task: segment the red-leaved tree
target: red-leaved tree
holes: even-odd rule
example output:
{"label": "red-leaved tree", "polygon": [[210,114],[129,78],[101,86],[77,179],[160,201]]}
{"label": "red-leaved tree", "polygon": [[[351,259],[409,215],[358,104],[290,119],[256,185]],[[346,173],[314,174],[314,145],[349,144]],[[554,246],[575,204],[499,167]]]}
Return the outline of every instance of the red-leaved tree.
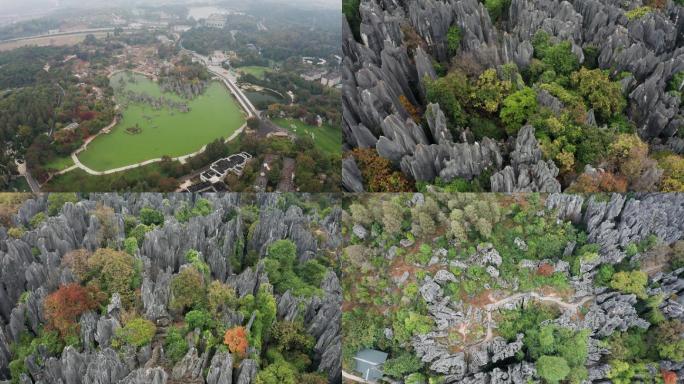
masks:
{"label": "red-leaved tree", "polygon": [[227,330],[224,336],[224,344],[226,344],[231,352],[236,354],[241,357],[244,357],[246,354],[248,346],[248,342],[247,335],[245,328],[241,326],[238,326]]}
{"label": "red-leaved tree", "polygon": [[63,285],[56,291],[47,296],[44,300],[43,305],[48,328],[58,331],[62,337],[75,334],[78,330],[78,321],[80,316],[88,310],[92,310],[98,307],[97,292],[91,288],[86,288],[74,283],[66,285]]}

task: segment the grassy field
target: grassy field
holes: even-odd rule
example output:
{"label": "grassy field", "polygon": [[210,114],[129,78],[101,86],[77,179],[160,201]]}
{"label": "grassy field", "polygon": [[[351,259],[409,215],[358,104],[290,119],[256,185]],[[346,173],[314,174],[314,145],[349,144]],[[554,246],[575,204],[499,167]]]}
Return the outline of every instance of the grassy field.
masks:
{"label": "grassy field", "polygon": [[341,152],[342,144],[342,136],[340,130],[325,124],[323,126],[319,127],[308,125],[296,119],[281,119],[273,119],[273,123],[279,126],[287,129],[299,135],[308,135],[313,138],[315,145],[323,151],[329,153]]}
{"label": "grassy field", "polygon": [[237,72],[240,72],[246,74],[250,74],[258,78],[262,79],[264,76],[265,72],[270,71],[270,67],[258,66],[243,66],[245,67],[240,67],[236,68]]}
{"label": "grassy field", "polygon": [[54,171],[61,171],[70,167],[74,165],[74,163],[71,157],[69,156],[65,156],[67,157],[62,157],[53,159],[52,161],[45,165],[45,168]]}
{"label": "grassy field", "polygon": [[[0,43],[0,52],[27,46],[66,46],[75,45],[82,42],[89,33],[81,33],[81,34],[50,36],[36,38],[24,39]],[[91,33],[98,38],[104,37],[108,34],[105,32]]]}
{"label": "grassy field", "polygon": [[[203,94],[187,102],[191,112],[183,113],[168,109],[154,110],[151,106],[140,103],[128,103],[123,112],[123,118],[109,134],[102,134],[89,144],[87,150],[79,154],[79,160],[95,171],[103,171],[166,156],[176,157],[195,152],[211,141],[221,137],[227,138],[245,123],[245,116],[232,96],[220,82],[213,82]],[[145,92],[154,97],[162,96],[177,101],[184,100],[173,93],[163,93],[157,84],[141,75],[134,75],[138,82],[134,83],[126,82],[125,90],[131,90],[135,92]],[[119,73],[110,80],[116,90],[120,78],[126,78],[128,74]],[[131,134],[126,132],[126,128],[137,126],[143,129],[141,133]],[[118,102],[123,101],[123,96],[114,94]]]}

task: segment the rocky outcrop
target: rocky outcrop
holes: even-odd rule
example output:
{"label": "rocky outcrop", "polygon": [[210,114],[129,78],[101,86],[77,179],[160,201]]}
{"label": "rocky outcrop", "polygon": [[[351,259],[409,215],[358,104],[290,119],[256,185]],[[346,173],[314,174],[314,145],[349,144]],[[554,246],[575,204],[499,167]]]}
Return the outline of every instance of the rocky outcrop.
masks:
{"label": "rocky outcrop", "polygon": [[[187,194],[90,194],[78,203],[67,203],[56,216],[50,217],[37,228],[31,229],[20,239],[2,237],[5,229],[0,230],[0,381],[9,379],[8,363],[13,359],[10,347],[23,333],[39,334],[45,323],[43,304],[45,297],[61,285],[76,282],[75,274],[61,262],[65,254],[78,249],[94,250],[100,246],[100,223],[91,212],[102,203],[113,209],[115,222],[119,227],[111,243],[123,245],[125,216],[138,216],[142,208],[151,207],[165,215],[165,222],[146,234],[141,247],[135,255],[141,266],[140,307],[139,315],[156,323],[157,331],[151,344],[136,348],[126,345],[113,350],[111,346],[117,330],[126,322],[128,310],[116,292],[102,310],[85,312],[78,320],[80,348],[69,346],[58,355],[41,346],[24,360],[28,373],[18,380],[34,383],[92,384],[127,383],[205,382],[220,384],[252,384],[259,368],[256,361],[247,359],[235,370],[230,353],[214,353],[215,348],[206,348],[204,341],[188,340],[192,346],[185,356],[168,372],[158,366],[164,362],[164,339],[172,318],[169,312],[172,276],[188,266],[185,256],[189,249],[198,250],[211,271],[211,278],[231,285],[239,297],[257,293],[259,288],[269,283],[263,260],[255,262],[246,256],[248,252],[266,250],[274,240],[291,239],[298,248],[298,262],[303,263],[316,257],[336,253],[342,241],[341,227],[342,213],[333,196],[324,214],[313,210],[307,212],[274,194],[259,194],[249,199],[246,205],[251,217],[254,206],[260,211],[259,222],[254,224],[255,241],[249,243],[241,203],[238,194],[202,195],[214,207],[209,215],[194,217],[182,224],[174,217],[178,210],[191,204],[198,196]],[[295,297],[291,292],[276,296],[279,319],[302,319],[306,330],[316,341],[311,353],[312,369],[328,374],[332,381],[341,380],[341,289],[335,273],[329,273],[320,285],[322,294],[312,298]],[[12,220],[24,224],[37,213],[47,210],[46,196],[27,201]],[[247,319],[232,308],[223,308],[221,321],[228,326],[244,324]],[[245,269],[237,275],[232,268],[236,263]]]}
{"label": "rocky outcrop", "polygon": [[582,323],[585,328],[592,330],[593,334],[599,337],[606,337],[617,331],[623,332],[632,327],[638,327],[646,330],[650,326],[649,322],[639,317],[635,307],[634,306],[637,300],[635,295],[625,295],[618,292],[610,292],[596,297],[596,301],[591,306]]}
{"label": "rocky outcrop", "polygon": [[220,353],[216,353],[212,359],[209,368],[206,379],[206,384],[232,384],[233,368],[233,359],[231,354],[226,352],[222,352]]}
{"label": "rocky outcrop", "polygon": [[166,384],[168,377],[168,375],[162,368],[159,367],[155,368],[139,368],[132,372],[121,381],[118,383],[123,384]]}
{"label": "rocky outcrop", "polygon": [[[433,181],[447,167],[444,163],[445,153],[457,142],[433,134],[435,127],[418,127],[406,121],[411,117],[402,102],[402,98],[414,105],[427,105],[424,80],[436,77],[432,60],[446,64],[455,56],[481,68],[495,68],[501,64],[514,63],[521,69],[530,64],[534,51],[531,42],[538,30],[546,31],[555,41],[570,41],[573,54],[582,62],[586,61],[585,51],[596,49],[598,66],[616,75],[625,72],[631,73],[621,83],[629,104],[626,111],[643,139],[667,146],[669,141],[677,142],[677,133],[684,124],[683,112],[679,96],[667,91],[669,82],[675,74],[684,70],[684,50],[678,37],[684,12],[675,2],[631,20],[625,16],[631,5],[605,0],[513,0],[498,22],[493,23],[484,5],[476,0],[422,0],[407,2],[363,0],[360,5],[360,39],[356,41],[347,22],[343,21],[343,131],[345,148],[377,148],[379,154],[401,165],[402,172],[418,181]],[[536,161],[519,167],[512,164],[491,181],[497,191],[559,191],[558,185],[549,179],[556,177],[558,170],[549,163]],[[563,102],[541,89],[537,95],[539,104],[558,114],[563,107]],[[460,45],[455,55],[448,48],[447,34],[452,25],[461,30]],[[430,132],[429,143],[422,142],[421,131]],[[444,176],[459,177],[464,172],[446,171]],[[591,110],[586,121],[589,125],[597,124]],[[430,148],[437,143],[445,148]]]}
{"label": "rocky outcrop", "polygon": [[238,372],[236,377],[235,384],[251,384],[254,380],[257,370],[257,366],[254,360],[248,359],[244,359],[246,360],[242,360],[238,368]]}
{"label": "rocky outcrop", "polygon": [[560,183],[555,179],[559,171],[555,164],[551,160],[543,161],[540,147],[534,135],[535,131],[533,126],[525,125],[518,133],[515,145],[515,149],[511,154],[511,163],[502,170],[492,175],[490,179],[492,192],[504,192],[508,193],[515,192],[560,192],[561,188]]}
{"label": "rocky outcrop", "polygon": [[363,192],[364,190],[362,174],[357,165],[356,162],[352,156],[348,156],[342,160],[342,185],[345,191],[350,192]]}

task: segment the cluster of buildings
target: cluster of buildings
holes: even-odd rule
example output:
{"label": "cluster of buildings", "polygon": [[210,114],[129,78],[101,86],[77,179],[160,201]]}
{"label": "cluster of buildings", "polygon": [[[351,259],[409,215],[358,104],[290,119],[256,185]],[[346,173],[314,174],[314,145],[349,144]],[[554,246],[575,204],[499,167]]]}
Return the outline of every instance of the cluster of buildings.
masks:
{"label": "cluster of buildings", "polygon": [[341,86],[342,77],[340,73],[321,69],[316,69],[314,70],[308,71],[301,74],[299,76],[305,80],[315,82],[319,82],[323,85],[331,88]]}
{"label": "cluster of buildings", "polygon": [[252,155],[242,151],[241,153],[232,155],[228,157],[220,159],[211,164],[209,168],[200,174],[200,182],[195,184],[190,185],[182,190],[185,192],[197,193],[210,192],[225,192],[229,189],[223,181],[227,174],[231,172],[239,176],[241,175],[244,168],[248,161],[252,159]]}
{"label": "cluster of buildings", "polygon": [[227,15],[223,14],[211,14],[204,22],[205,26],[212,28],[215,28],[222,29],[226,26],[227,20]]}
{"label": "cluster of buildings", "polygon": [[243,151],[242,153],[232,155],[226,158],[219,159],[210,165],[209,169],[201,173],[200,178],[201,182],[217,183],[224,179],[229,172],[231,172],[237,175],[241,175],[245,165],[252,157],[252,155]]}

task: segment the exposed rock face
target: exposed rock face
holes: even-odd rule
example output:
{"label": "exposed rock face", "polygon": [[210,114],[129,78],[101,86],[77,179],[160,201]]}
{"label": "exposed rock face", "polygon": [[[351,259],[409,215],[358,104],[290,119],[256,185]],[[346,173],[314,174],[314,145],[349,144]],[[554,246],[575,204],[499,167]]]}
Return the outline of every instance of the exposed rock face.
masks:
{"label": "exposed rock face", "polygon": [[231,353],[216,353],[212,359],[206,379],[206,384],[231,384],[232,382],[233,359]]}
{"label": "exposed rock face", "polygon": [[649,194],[628,199],[624,195],[612,194],[610,201],[602,201],[595,196],[590,197],[584,214],[583,221],[587,229],[589,241],[601,245],[600,260],[590,263],[584,263],[581,268],[583,272],[593,269],[598,262],[609,263],[617,263],[623,260],[626,255],[624,249],[629,243],[637,243],[645,239],[650,235],[655,235],[665,244],[670,244],[679,239],[684,230],[684,207],[681,202],[682,194]]}
{"label": "exposed rock face", "polygon": [[[360,5],[360,40],[356,42],[345,19],[343,23],[343,129],[345,148],[377,148],[379,154],[399,164],[404,173],[420,181],[432,181],[436,176],[464,177],[459,170],[441,171],[456,164],[446,165],[445,160],[461,161],[468,156],[447,156],[455,140],[437,134],[428,113],[428,127],[418,127],[407,121],[410,117],[400,97],[414,105],[427,105],[424,80],[436,77],[431,59],[444,63],[450,62],[447,37],[449,28],[456,25],[461,31],[461,41],[457,56],[471,61],[483,68],[493,68],[506,63],[515,63],[521,68],[528,66],[534,53],[531,41],[537,31],[543,30],[557,40],[569,40],[580,63],[585,60],[584,49],[595,46],[598,50],[597,65],[616,74],[628,72],[632,74],[621,82],[628,101],[627,113],[636,124],[641,137],[647,140],[657,139],[664,143],[677,141],[676,133],[684,124],[681,103],[678,96],[667,92],[668,82],[677,73],[684,70],[684,51],[678,38],[681,28],[682,8],[671,1],[661,10],[630,20],[625,15],[624,5],[618,2],[603,0],[580,0],[571,2],[560,0],[513,0],[499,23],[495,26],[483,4],[476,0],[422,0],[406,2],[363,0]],[[557,177],[557,170],[549,164],[536,161],[520,168],[510,164],[492,183],[499,191],[558,191],[558,186],[548,179]],[[538,103],[557,113],[563,107],[562,102],[544,90],[538,93]],[[587,124],[596,124],[592,113],[588,114]],[[454,153],[464,152],[464,148],[455,148]],[[427,133],[428,143],[422,142]]]}
{"label": "exposed rock face", "polygon": [[195,380],[201,376],[204,361],[198,354],[196,347],[191,347],[184,357],[173,367],[171,377],[175,380]]}
{"label": "exposed rock face", "polygon": [[[37,228],[29,230],[20,240],[3,236],[5,228],[0,228],[0,381],[9,378],[10,345],[24,332],[38,333],[44,324],[43,303],[45,297],[61,285],[75,282],[74,273],[61,261],[68,252],[83,248],[93,250],[101,246],[98,233],[101,226],[91,211],[101,203],[112,208],[119,227],[112,244],[123,244],[125,233],[123,225],[125,215],[137,216],[142,208],[150,207],[164,214],[165,224],[147,233],[141,247],[135,256],[142,264],[140,295],[142,305],[140,316],[156,322],[157,330],[151,345],[135,348],[126,345],[116,351],[111,348],[113,336],[124,320],[122,298],[115,292],[102,312],[86,312],[78,319],[82,349],[67,347],[56,357],[42,347],[26,358],[27,375],[19,380],[29,383],[97,384],[120,383],[131,384],[146,383],[163,384],[169,381],[252,384],[260,367],[254,360],[245,360],[234,370],[232,356],[227,353],[214,353],[201,342],[192,341],[193,348],[169,371],[159,365],[165,363],[163,348],[167,328],[173,319],[169,312],[171,277],[187,266],[185,255],[189,249],[199,250],[211,271],[211,278],[233,286],[238,296],[253,295],[268,281],[263,260],[237,274],[231,269],[234,262],[244,263],[248,250],[265,251],[274,240],[291,239],[298,247],[298,262],[303,263],[320,255],[335,253],[342,242],[341,225],[342,210],[332,203],[324,216],[314,210],[306,213],[294,204],[283,204],[279,195],[258,194],[245,205],[256,205],[260,212],[259,222],[254,224],[255,237],[249,245],[239,194],[203,195],[213,206],[211,214],[191,218],[188,222],[180,223],[174,217],[176,211],[198,197],[188,194],[90,194],[86,200],[66,204],[56,216],[50,217]],[[292,320],[303,318],[306,331],[317,341],[312,353],[312,369],[328,374],[332,382],[341,381],[341,289],[335,273],[329,273],[321,284],[322,296],[309,299],[295,296],[290,292],[275,296],[278,306],[278,318]],[[34,215],[47,209],[46,197],[40,196],[33,200],[28,200],[12,220],[17,223],[28,223]],[[245,324],[244,315],[227,308],[221,314],[226,325]]]}
{"label": "exposed rock face", "polygon": [[555,164],[551,160],[543,161],[541,150],[534,135],[534,127],[530,125],[525,125],[519,132],[516,140],[515,149],[511,154],[511,165],[505,167],[502,171],[498,172],[491,176],[491,188],[492,192],[560,192],[561,188],[560,183],[555,179],[559,171]]}
{"label": "exposed rock face", "polygon": [[345,190],[349,192],[364,192],[363,179],[361,173],[353,157],[349,156],[344,158],[342,162],[342,185]]}
{"label": "exposed rock face", "polygon": [[137,369],[132,372],[121,381],[118,383],[123,384],[166,384],[168,376],[166,372],[161,368],[157,367],[158,368],[143,368]]}
{"label": "exposed rock face", "polygon": [[249,359],[244,359],[240,364],[238,369],[238,373],[236,379],[236,384],[248,384],[252,383],[256,375],[257,369],[257,365],[253,360]]}
{"label": "exposed rock face", "polygon": [[646,329],[650,326],[649,322],[639,317],[635,308],[636,298],[634,295],[624,295],[617,292],[612,292],[597,296],[596,303],[591,306],[583,322],[586,328],[593,330],[596,335],[600,337],[607,337],[617,330],[623,332],[632,327],[637,327]]}

